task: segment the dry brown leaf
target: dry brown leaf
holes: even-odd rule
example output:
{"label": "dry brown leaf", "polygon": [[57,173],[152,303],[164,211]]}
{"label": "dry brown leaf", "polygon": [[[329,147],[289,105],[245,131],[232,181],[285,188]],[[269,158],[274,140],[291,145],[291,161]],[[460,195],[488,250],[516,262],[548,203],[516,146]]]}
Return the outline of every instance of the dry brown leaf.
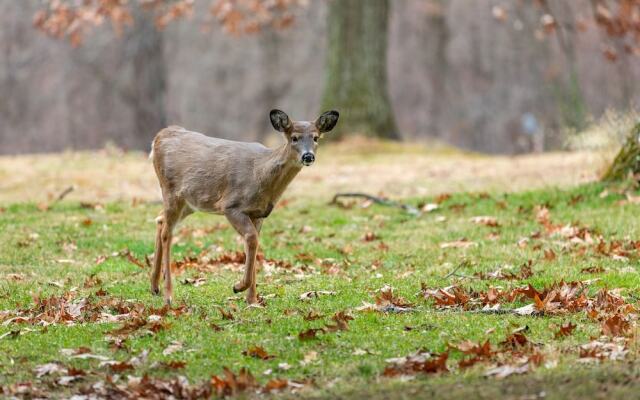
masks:
{"label": "dry brown leaf", "polygon": [[570,321],[565,324],[562,324],[559,329],[554,335],[554,339],[555,337],[556,339],[568,336],[572,334],[576,327],[577,326]]}
{"label": "dry brown leaf", "polygon": [[176,341],[172,341],[162,352],[162,354],[166,356],[181,350],[183,349],[183,345],[182,342]]}
{"label": "dry brown leaf", "polygon": [[264,360],[269,360],[275,358],[275,355],[271,355],[267,353],[267,352],[263,347],[259,346],[252,346],[242,352],[243,355]]}
{"label": "dry brown leaf", "polygon": [[331,295],[335,295],[338,294],[334,291],[319,290],[315,290],[313,291],[305,292],[299,296],[299,299],[303,301],[308,301],[321,296]]}
{"label": "dry brown leaf", "polygon": [[471,218],[470,219],[470,223],[471,222],[478,225],[483,225],[489,227],[500,227],[500,225],[496,217],[490,216],[475,216]]}
{"label": "dry brown leaf", "polygon": [[411,375],[419,373],[424,373],[426,374],[450,372],[447,366],[447,362],[449,354],[447,351],[440,354],[433,354],[427,351],[419,351],[411,355],[403,357],[388,359],[386,361],[391,364],[384,369],[383,376],[392,377],[400,375]]}

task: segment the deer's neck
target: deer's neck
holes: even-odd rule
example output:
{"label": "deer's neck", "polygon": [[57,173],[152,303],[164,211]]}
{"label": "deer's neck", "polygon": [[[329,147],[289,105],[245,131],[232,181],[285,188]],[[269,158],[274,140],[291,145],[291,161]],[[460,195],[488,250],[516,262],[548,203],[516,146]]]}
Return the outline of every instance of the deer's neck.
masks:
{"label": "deer's neck", "polygon": [[302,168],[301,164],[296,160],[292,153],[291,146],[287,143],[282,146],[272,150],[261,166],[261,188],[264,194],[269,196],[273,201],[277,200],[289,184]]}

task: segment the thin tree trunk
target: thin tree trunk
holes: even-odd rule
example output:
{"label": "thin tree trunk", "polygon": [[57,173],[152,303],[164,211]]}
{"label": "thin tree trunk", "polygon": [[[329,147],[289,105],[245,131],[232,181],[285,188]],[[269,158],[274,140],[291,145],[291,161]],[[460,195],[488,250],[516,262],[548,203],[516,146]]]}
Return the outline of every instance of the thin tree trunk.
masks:
{"label": "thin tree trunk", "polygon": [[[259,37],[261,56],[261,72],[264,77],[262,80],[265,84],[257,94],[261,104],[261,109],[267,110],[279,107],[279,102],[284,96],[290,88],[292,83],[291,79],[282,80],[278,78],[278,74],[283,67],[281,53],[283,50],[283,44],[278,32],[271,28],[267,28]],[[261,116],[257,118],[255,131],[257,141],[263,141],[269,133],[273,132],[273,129],[267,118]]]}
{"label": "thin tree trunk", "polygon": [[133,110],[135,131],[131,140],[131,145],[137,149],[147,149],[156,133],[167,125],[167,120],[165,102],[167,75],[164,53],[163,32],[156,29],[152,13],[137,8],[135,12],[135,21],[134,26],[127,35],[125,47],[126,54],[130,57],[133,69],[131,96],[128,100]]}
{"label": "thin tree trunk", "polygon": [[[563,53],[567,62],[568,75],[566,84],[561,86],[557,94],[560,104],[560,110],[566,125],[578,130],[584,127],[586,120],[587,108],[581,86],[577,63],[577,57],[575,45],[576,37],[576,22],[574,17],[574,13],[569,2],[563,0],[556,2],[561,9],[561,13],[554,13],[548,2],[541,2],[545,11],[554,18],[558,25],[555,30],[555,35],[560,49]],[[567,19],[562,21],[558,19]]]}
{"label": "thin tree trunk", "polygon": [[400,139],[389,97],[387,79],[387,45],[389,10],[389,0],[333,0],[329,3],[328,20],[328,41],[325,89],[322,104],[323,110],[336,109],[342,114],[336,130],[329,136],[340,137],[347,133],[360,133],[368,136],[392,139]]}
{"label": "thin tree trunk", "polygon": [[446,0],[438,0],[434,3],[436,7],[430,15],[428,15],[427,22],[429,26],[425,31],[429,36],[424,37],[425,43],[424,58],[428,67],[431,92],[431,97],[429,109],[429,117],[428,134],[438,137],[443,137],[442,126],[442,121],[446,110],[448,106],[448,96],[446,84],[448,80],[450,67],[447,55],[447,48],[449,44],[450,34],[446,11],[448,6]]}

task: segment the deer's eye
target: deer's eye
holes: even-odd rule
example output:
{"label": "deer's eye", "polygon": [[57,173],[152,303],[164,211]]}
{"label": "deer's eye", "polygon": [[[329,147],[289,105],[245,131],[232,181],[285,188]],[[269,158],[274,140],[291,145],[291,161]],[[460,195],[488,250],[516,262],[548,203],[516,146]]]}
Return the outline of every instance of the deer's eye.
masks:
{"label": "deer's eye", "polygon": [[317,143],[319,139],[319,137],[318,136],[314,136],[313,140]]}
{"label": "deer's eye", "polygon": [[298,142],[298,138],[297,136],[293,136],[292,138],[292,142],[294,143]]}

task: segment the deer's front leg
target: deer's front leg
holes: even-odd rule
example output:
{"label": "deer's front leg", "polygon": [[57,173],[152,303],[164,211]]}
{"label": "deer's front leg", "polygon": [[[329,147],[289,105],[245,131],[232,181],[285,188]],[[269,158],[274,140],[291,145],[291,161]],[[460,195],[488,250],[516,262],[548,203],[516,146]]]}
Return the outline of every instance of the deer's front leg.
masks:
{"label": "deer's front leg", "polygon": [[170,262],[172,239],[172,231],[173,227],[167,219],[163,225],[161,234],[162,250],[162,267],[164,271],[164,299],[166,305],[171,305],[173,292],[172,285]]}
{"label": "deer's front leg", "polygon": [[171,274],[171,254],[172,236],[173,230],[176,224],[180,219],[184,207],[184,203],[176,203],[165,207],[162,223],[161,234],[160,238],[162,246],[162,267],[164,271],[164,299],[166,305],[171,305],[173,293]]}
{"label": "deer's front leg", "polygon": [[235,210],[229,210],[224,214],[236,231],[243,237],[245,244],[245,271],[244,278],[233,286],[234,293],[240,292],[248,289],[246,298],[248,304],[255,304],[257,301],[255,263],[258,245],[258,232],[251,218],[242,212]]}
{"label": "deer's front leg", "polygon": [[162,235],[163,225],[163,217],[161,216],[156,219],[157,227],[155,250],[154,260],[154,264],[151,276],[151,289],[152,293],[156,295],[160,294],[159,285],[160,276],[162,267],[163,251]]}

